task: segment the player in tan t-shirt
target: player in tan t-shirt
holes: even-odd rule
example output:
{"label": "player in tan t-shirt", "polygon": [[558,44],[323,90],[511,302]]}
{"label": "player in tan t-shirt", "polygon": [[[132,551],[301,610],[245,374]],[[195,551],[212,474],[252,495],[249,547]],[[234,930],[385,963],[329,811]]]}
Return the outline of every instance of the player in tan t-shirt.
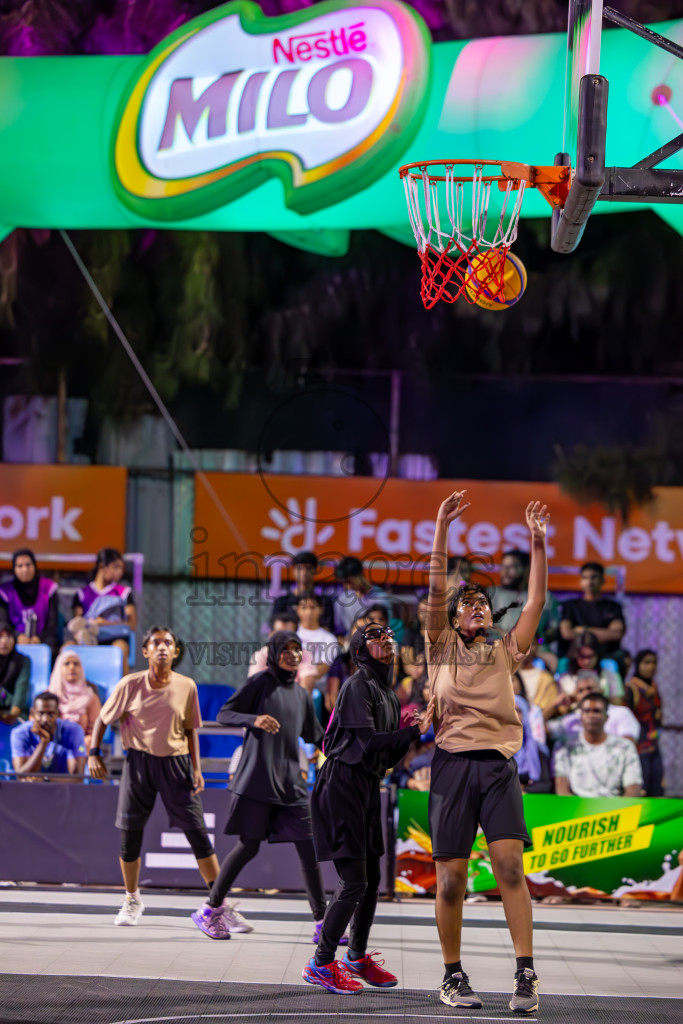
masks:
{"label": "player in tan t-shirt", "polygon": [[154,626],[147,631],[142,644],[142,653],[150,665],[147,670],[126,675],[115,687],[95,721],[88,763],[91,778],[106,779],[107,771],[100,755],[99,745],[107,725],[120,720],[122,743],[127,752],[119,790],[116,825],[121,832],[120,864],[126,891],[122,907],[114,922],[118,925],[136,925],[144,909],[138,888],[141,861],[140,856],[144,827],[153,809],[157,794],[161,795],[172,825],[182,828],[197,860],[199,871],[209,888],[218,875],[219,865],[205,826],[199,793],[204,789],[199,756],[198,728],[202,725],[196,682],[172,670],[181,657],[180,643],[174,633],[166,627]]}
{"label": "player in tan t-shirt", "polygon": [[547,568],[545,537],[548,518],[546,507],[532,501],[526,509],[526,521],[530,531],[531,562],[528,599],[513,630],[494,639],[487,632],[495,622],[490,597],[484,587],[469,582],[448,593],[446,582],[448,528],[469,506],[464,491],[452,494],[439,508],[432,551],[426,641],[430,694],[436,700],[435,721],[436,748],[431,768],[429,819],[437,881],[436,917],[446,970],[439,997],[447,1006],[480,1008],[483,1002],[471,988],[460,959],[463,902],[467,887],[468,861],[479,824],[484,832],[518,961],[510,1009],[526,1014],[538,1008],[538,980],[533,967],[531,904],[523,868],[523,848],[531,843],[524,820],[521,788],[514,756],[522,744],[522,726],[515,707],[512,675],[533,642],[546,598]]}

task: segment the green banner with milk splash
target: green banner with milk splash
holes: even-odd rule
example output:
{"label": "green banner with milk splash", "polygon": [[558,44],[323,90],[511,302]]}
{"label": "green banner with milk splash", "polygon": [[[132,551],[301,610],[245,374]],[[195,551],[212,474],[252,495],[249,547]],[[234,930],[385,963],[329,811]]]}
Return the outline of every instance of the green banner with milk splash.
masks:
{"label": "green banner with milk splash", "polygon": [[[683,800],[663,798],[601,798],[591,799],[550,795],[524,795],[525,820],[534,845],[524,853],[525,871],[531,894],[538,897],[555,896],[563,898],[627,898],[657,901],[683,899],[683,869],[679,864],[679,854],[683,848]],[[435,893],[436,880],[429,830],[427,793],[410,790],[398,790],[399,821],[396,856],[396,887],[399,892]],[[475,840],[469,866],[469,892],[485,892],[497,889],[485,837],[480,833]]]}

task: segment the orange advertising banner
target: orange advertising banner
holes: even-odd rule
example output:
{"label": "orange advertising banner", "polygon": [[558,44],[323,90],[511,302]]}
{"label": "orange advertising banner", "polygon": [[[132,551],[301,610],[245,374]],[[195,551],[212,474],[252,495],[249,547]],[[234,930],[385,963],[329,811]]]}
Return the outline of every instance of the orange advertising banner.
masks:
{"label": "orange advertising banner", "polygon": [[497,564],[503,552],[512,548],[529,549],[524,512],[530,499],[547,503],[551,514],[548,544],[553,589],[577,589],[577,568],[586,561],[599,561],[620,576],[629,592],[683,593],[683,488],[657,488],[652,504],[633,513],[628,524],[598,505],[581,506],[549,483],[438,480],[426,482],[397,479],[210,473],[196,479],[193,569],[196,575],[212,578],[266,578],[274,563],[288,566],[290,554],[307,549],[329,564],[348,554],[361,558],[375,583],[426,586],[428,560],[439,503],[454,490],[466,488],[472,507],[450,528],[449,545],[451,555],[486,554]]}
{"label": "orange advertising banner", "polygon": [[2,463],[0,467],[0,551],[9,552],[24,547],[32,549],[40,561],[40,555],[91,555],[104,546],[125,549],[126,497],[127,472],[123,467],[111,467],[58,465],[23,465]]}

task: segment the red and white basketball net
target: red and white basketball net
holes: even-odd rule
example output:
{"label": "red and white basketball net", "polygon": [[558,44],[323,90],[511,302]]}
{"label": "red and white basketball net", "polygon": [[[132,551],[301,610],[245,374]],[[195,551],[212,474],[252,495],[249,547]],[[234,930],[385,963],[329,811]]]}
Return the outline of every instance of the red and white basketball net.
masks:
{"label": "red and white basketball net", "polygon": [[[444,162],[437,167],[433,165],[420,165],[404,174],[403,179],[411,226],[416,240],[422,267],[421,296],[425,308],[430,309],[440,300],[453,303],[461,296],[473,304],[481,294],[494,299],[503,292],[506,255],[516,237],[526,181],[489,175],[485,164],[472,162],[473,175],[463,179],[460,164]],[[487,240],[485,236],[488,221],[491,190],[494,185],[502,194],[502,207],[495,231]],[[444,207],[448,225],[442,222]],[[471,211],[468,207],[471,189]]]}

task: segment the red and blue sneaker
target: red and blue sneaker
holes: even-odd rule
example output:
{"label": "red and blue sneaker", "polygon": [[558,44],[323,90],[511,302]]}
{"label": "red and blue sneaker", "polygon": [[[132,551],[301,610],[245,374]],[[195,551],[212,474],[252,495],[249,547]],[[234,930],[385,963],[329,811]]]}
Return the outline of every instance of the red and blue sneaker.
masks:
{"label": "red and blue sneaker", "polygon": [[379,960],[379,951],[374,951],[365,955],[357,960],[351,960],[347,951],[342,962],[351,976],[361,978],[373,987],[392,987],[398,984],[398,979],[392,974],[383,968],[384,960]]}
{"label": "red and blue sneaker", "polygon": [[309,983],[323,987],[329,991],[341,994],[357,993],[363,989],[362,984],[349,974],[345,963],[341,961],[334,961],[327,965],[318,966],[315,961],[315,957],[312,957],[302,971],[302,977]]}

